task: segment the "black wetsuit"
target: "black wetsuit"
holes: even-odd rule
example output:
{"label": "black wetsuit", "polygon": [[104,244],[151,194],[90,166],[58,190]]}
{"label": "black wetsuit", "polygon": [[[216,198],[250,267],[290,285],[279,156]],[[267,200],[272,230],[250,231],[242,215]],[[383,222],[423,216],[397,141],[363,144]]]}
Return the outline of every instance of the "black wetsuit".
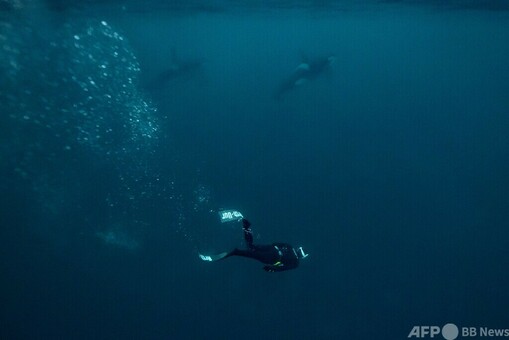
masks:
{"label": "black wetsuit", "polygon": [[227,257],[232,256],[241,256],[255,259],[265,264],[264,269],[269,272],[282,271],[296,268],[299,264],[299,257],[297,252],[290,244],[282,243],[274,243],[270,245],[253,245],[253,236],[250,224],[246,219],[242,219],[243,224],[244,236],[248,249],[244,250],[236,248],[227,255]]}

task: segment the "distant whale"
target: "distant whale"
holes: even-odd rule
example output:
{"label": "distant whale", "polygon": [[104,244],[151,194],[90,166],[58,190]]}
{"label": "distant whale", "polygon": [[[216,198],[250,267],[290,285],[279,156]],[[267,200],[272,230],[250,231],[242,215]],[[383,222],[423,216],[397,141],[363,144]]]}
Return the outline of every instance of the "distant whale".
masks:
{"label": "distant whale", "polygon": [[279,99],[287,93],[311,80],[316,78],[331,68],[331,65],[335,62],[336,58],[334,55],[323,58],[320,58],[313,61],[306,61],[297,66],[297,67],[291,75],[284,80],[282,82],[276,91],[274,95],[274,99]]}

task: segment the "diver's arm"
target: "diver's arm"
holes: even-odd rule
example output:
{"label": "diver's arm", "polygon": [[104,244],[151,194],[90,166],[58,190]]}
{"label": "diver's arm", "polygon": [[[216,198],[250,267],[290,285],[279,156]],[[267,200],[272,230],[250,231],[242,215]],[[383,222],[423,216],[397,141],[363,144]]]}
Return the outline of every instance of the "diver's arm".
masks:
{"label": "diver's arm", "polygon": [[280,272],[288,269],[283,266],[267,265],[262,268],[267,272]]}
{"label": "diver's arm", "polygon": [[280,272],[296,268],[298,266],[292,265],[267,265],[262,268],[267,272]]}
{"label": "diver's arm", "polygon": [[251,225],[251,224],[247,219],[243,218],[242,217],[241,221],[244,229],[249,229]]}
{"label": "diver's arm", "polygon": [[243,218],[242,221],[243,228],[244,234],[244,238],[247,245],[249,249],[253,249],[254,248],[253,241],[253,234],[251,228],[250,229],[251,224],[247,219]]}

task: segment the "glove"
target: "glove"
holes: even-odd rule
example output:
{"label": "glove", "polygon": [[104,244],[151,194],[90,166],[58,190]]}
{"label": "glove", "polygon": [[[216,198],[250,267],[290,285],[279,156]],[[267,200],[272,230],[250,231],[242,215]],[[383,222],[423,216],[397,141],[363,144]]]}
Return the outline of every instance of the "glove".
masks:
{"label": "glove", "polygon": [[251,224],[247,219],[243,218],[242,220],[242,224],[244,229],[248,229],[251,225]]}

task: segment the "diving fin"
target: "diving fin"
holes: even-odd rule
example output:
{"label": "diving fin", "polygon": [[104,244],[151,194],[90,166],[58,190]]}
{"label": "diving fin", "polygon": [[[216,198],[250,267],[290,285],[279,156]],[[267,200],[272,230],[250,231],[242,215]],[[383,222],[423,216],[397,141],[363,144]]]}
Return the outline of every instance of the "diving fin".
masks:
{"label": "diving fin", "polygon": [[212,262],[220,260],[228,256],[229,254],[228,252],[224,252],[219,254],[213,255],[205,255],[199,254],[199,256],[203,261],[207,261]]}

